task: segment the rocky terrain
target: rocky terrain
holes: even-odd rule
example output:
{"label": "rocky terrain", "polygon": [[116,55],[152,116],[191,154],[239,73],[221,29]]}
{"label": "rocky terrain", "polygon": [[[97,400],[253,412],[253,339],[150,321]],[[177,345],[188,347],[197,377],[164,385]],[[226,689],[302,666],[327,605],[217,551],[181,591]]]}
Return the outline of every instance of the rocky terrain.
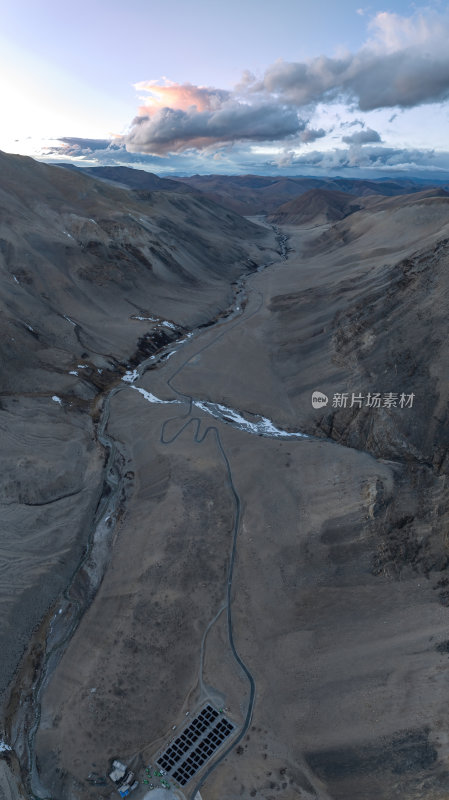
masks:
{"label": "rocky terrain", "polygon": [[356,196],[348,193],[318,189],[311,189],[298,197],[281,205],[271,214],[267,216],[267,221],[280,225],[306,225],[311,223],[318,225],[338,221],[361,209],[363,205]]}
{"label": "rocky terrain", "polygon": [[443,189],[447,188],[447,182],[435,183],[427,182],[416,179],[400,178],[369,180],[339,178],[271,177],[247,175],[243,176],[199,175],[190,177],[177,177],[176,180],[204,193],[224,206],[244,215],[268,214],[273,213],[283,204],[312,190],[322,190],[332,192],[341,192],[359,197],[375,195],[379,197],[404,195],[434,188],[436,184]]}
{"label": "rocky terrain", "polygon": [[[340,178],[290,177],[274,177],[255,175],[197,175],[186,177],[161,178],[143,170],[121,167],[81,168],[83,172],[135,189],[150,190],[161,188],[179,191],[180,186],[186,191],[200,192],[221,205],[242,215],[247,216],[275,213],[280,206],[311,191],[349,194],[358,198],[398,196],[439,188],[444,190],[449,188],[447,181],[437,181],[431,182],[413,178],[397,178],[368,180]],[[328,193],[326,202],[335,203],[337,198]],[[73,165],[69,165],[69,169],[77,169]]]}
{"label": "rocky terrain", "polygon": [[[449,290],[449,199],[443,190],[427,190],[389,197],[364,198],[363,207],[336,221],[331,217],[343,198],[320,196],[317,218],[281,227],[288,246],[265,225],[257,227],[200,196],[158,192],[146,197],[61,169],[9,158],[6,209],[14,209],[4,229],[3,280],[5,372],[1,415],[11,469],[1,497],[12,522],[3,544],[5,628],[5,739],[13,749],[3,753],[2,794],[87,800],[117,796],[106,776],[112,757],[123,757],[139,777],[186,717],[207,698],[224,707],[238,730],[227,752],[183,789],[183,797],[212,799],[319,800],[446,800],[449,776],[448,691],[449,558],[447,298]],[[104,573],[93,592],[94,551],[82,562],[87,532],[105,532]],[[328,396],[324,407],[311,406],[314,390]],[[19,342],[14,360],[8,347],[8,335]],[[145,797],[142,784],[133,796]]]}
{"label": "rocky terrain", "polygon": [[[98,178],[112,182],[126,188],[143,191],[175,191],[182,194],[187,193],[195,193],[195,190],[186,183],[173,179],[162,178],[153,173],[142,170],[125,167],[88,167],[81,170],[86,174]],[[65,164],[65,168],[77,170],[77,166]]]}
{"label": "rocky terrain", "polygon": [[104,451],[97,441],[95,426],[105,393],[136,363],[183,335],[189,328],[209,321],[226,309],[234,297],[233,283],[242,274],[274,256],[274,236],[200,196],[161,192],[133,194],[83,174],[37,163],[30,159],[0,154],[1,189],[0,256],[1,309],[0,330],[2,463],[1,500],[3,517],[2,566],[0,581],[1,631],[1,693],[5,691],[33,629],[67,584],[84,551],[103,486]]}

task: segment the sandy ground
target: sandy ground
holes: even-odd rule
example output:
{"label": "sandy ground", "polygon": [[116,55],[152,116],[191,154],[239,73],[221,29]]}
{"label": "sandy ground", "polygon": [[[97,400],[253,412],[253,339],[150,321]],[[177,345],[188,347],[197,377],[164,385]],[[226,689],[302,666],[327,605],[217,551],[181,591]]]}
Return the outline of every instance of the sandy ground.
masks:
{"label": "sandy ground", "polygon": [[[332,228],[291,232],[291,259],[250,278],[250,300],[242,318],[191,341],[157,372],[147,372],[138,385],[167,400],[177,398],[167,379],[179,392],[269,417],[286,428],[307,430],[322,440],[276,440],[244,433],[197,410],[188,418],[188,405],[154,405],[131,388],[112,399],[109,432],[121,445],[134,476],[108,573],[45,692],[36,749],[42,781],[52,796],[81,799],[111,796],[111,787],[91,787],[86,779],[92,768],[104,775],[113,756],[124,758],[139,773],[201,697],[200,651],[203,634],[225,599],[237,498],[241,511],[232,589],[232,614],[236,648],[254,677],[256,692],[252,720],[243,740],[200,787],[203,800],[264,799],[373,800],[447,798],[448,771],[447,610],[448,517],[445,423],[447,393],[444,303],[449,255],[435,244],[449,231],[447,205],[432,202],[414,209],[345,220]],[[203,681],[242,731],[249,697],[249,683],[232,657],[222,614],[206,638]],[[412,409],[312,409],[311,392],[318,387],[324,391],[414,391],[418,400]]]}

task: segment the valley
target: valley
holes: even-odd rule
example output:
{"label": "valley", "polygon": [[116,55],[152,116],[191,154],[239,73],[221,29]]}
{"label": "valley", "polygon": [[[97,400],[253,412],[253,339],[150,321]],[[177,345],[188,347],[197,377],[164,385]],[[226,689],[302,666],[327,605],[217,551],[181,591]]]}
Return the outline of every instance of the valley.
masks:
{"label": "valley", "polygon": [[[15,192],[14,240],[3,230],[4,376],[1,412],[8,459],[16,465],[2,489],[2,504],[9,526],[4,546],[3,631],[5,740],[11,748],[1,760],[8,797],[89,799],[118,796],[107,776],[112,758],[124,758],[142,782],[133,796],[144,797],[143,772],[192,712],[208,701],[223,709],[236,730],[228,746],[184,787],[172,786],[173,796],[209,800],[245,798],[327,800],[447,797],[447,690],[448,562],[447,323],[449,200],[440,190],[369,199],[348,214],[333,213],[342,197],[319,198],[315,216],[273,229],[264,218],[253,224],[204,196],[156,190],[143,199],[131,192],[64,169],[11,163],[10,193],[18,181],[12,170],[25,169],[45,200],[34,207]],[[315,389],[325,394],[414,393],[413,407],[352,405],[314,409],[310,400]]]}

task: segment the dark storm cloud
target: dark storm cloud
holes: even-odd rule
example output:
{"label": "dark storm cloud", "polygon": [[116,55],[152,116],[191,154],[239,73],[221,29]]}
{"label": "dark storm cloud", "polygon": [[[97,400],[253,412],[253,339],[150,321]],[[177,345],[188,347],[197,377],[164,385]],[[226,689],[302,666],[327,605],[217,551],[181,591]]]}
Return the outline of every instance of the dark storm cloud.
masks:
{"label": "dark storm cloud", "polygon": [[245,141],[279,141],[299,133],[305,128],[305,122],[299,119],[297,111],[291,107],[275,102],[249,104],[235,101],[225,102],[218,110],[198,112],[194,106],[188,110],[169,108],[163,108],[150,115],[139,116],[133,121],[130,133],[126,138],[126,147],[132,152],[149,153],[163,155],[169,152],[181,152],[191,148],[203,149],[213,145]]}
{"label": "dark storm cloud", "polygon": [[355,145],[364,145],[364,144],[382,142],[380,134],[376,131],[370,128],[366,128],[349,135],[342,137],[342,141],[345,143]]}

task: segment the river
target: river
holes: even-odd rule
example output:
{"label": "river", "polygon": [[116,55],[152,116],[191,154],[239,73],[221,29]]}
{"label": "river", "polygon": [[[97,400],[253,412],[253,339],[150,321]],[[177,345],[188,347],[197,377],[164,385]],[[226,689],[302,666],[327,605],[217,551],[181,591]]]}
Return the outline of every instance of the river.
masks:
{"label": "river", "polygon": [[[201,336],[213,328],[219,329],[218,337],[222,335],[223,326],[235,325],[248,318],[246,311],[248,298],[247,283],[250,274],[239,279],[235,285],[233,302],[229,309],[215,321],[183,335],[143,361],[134,369],[127,372],[119,383],[105,395],[101,414],[96,431],[98,440],[108,453],[103,476],[104,486],[83,555],[78,563],[54,613],[46,620],[45,651],[39,670],[30,689],[30,703],[20,705],[14,718],[10,722],[9,737],[10,745],[19,761],[23,780],[29,794],[35,798],[46,798],[48,793],[40,781],[35,758],[34,743],[40,720],[40,704],[42,693],[88,607],[92,602],[107,568],[113,543],[115,525],[124,495],[124,457],[119,445],[107,432],[111,401],[117,393],[125,391],[138,391],[146,402],[182,405],[185,410],[182,427],[171,439],[165,438],[165,425],[161,431],[161,441],[168,445],[191,423],[197,423],[196,438],[199,430],[199,417],[194,415],[200,411],[247,434],[275,438],[313,438],[299,431],[289,431],[279,428],[268,418],[257,415],[244,414],[233,408],[199,398],[184,395],[173,387],[172,382],[189,361],[216,341],[217,336],[201,347]],[[233,640],[231,605],[232,576],[240,518],[240,500],[233,484],[231,468],[216,426],[209,426],[205,435],[214,430],[226,466],[236,508],[234,533],[224,608],[227,609],[229,642],[235,658],[250,684],[250,696],[245,723],[237,738],[209,768],[191,793],[192,799],[209,773],[245,735],[251,719],[255,690],[254,679],[237,652]],[[165,366],[171,357],[182,349],[193,351],[165,382],[175,395],[173,399],[164,400],[136,385],[147,370]],[[275,229],[281,259],[287,259],[287,237]],[[273,261],[259,267],[258,272],[277,263]],[[260,306],[250,314],[258,313]]]}

